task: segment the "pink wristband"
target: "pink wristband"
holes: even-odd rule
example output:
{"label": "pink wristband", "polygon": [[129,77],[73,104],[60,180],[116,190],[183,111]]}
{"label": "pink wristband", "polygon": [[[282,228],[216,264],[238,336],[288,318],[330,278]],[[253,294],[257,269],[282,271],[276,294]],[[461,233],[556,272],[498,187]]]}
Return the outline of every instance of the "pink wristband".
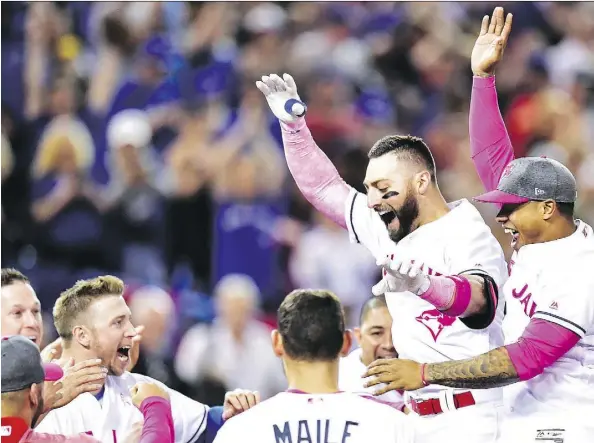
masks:
{"label": "pink wristband", "polygon": [[450,308],[442,311],[445,314],[452,317],[457,317],[463,314],[469,306],[471,298],[471,287],[470,283],[466,278],[459,276],[447,276],[448,279],[454,281],[456,288],[454,299]]}
{"label": "pink wristband", "polygon": [[422,363],[424,364],[421,364],[420,373],[421,371],[421,379],[423,386],[428,386],[428,384],[425,377],[425,371],[426,363]]}

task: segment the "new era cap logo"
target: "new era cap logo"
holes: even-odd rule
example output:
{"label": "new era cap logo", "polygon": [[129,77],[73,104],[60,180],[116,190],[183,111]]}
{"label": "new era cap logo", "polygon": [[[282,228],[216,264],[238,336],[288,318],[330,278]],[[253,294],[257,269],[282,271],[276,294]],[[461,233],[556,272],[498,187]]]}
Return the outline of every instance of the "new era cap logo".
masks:
{"label": "new era cap logo", "polygon": [[535,188],[535,195],[537,196],[544,195],[545,193],[545,191],[539,188]]}

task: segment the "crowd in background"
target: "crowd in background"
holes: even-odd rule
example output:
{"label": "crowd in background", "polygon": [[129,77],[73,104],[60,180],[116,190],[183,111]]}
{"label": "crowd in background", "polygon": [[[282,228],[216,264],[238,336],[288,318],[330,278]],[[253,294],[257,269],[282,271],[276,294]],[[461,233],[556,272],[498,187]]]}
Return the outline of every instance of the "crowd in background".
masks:
{"label": "crowd in background", "polygon": [[[294,186],[284,160],[279,126],[253,83],[264,74],[289,72],[294,76],[302,99],[308,104],[307,122],[318,144],[335,163],[344,179],[361,192],[368,150],[379,137],[395,132],[423,136],[436,158],[439,186],[448,200],[471,197],[483,191],[468,153],[468,111],[472,78],[468,60],[483,16],[491,11],[495,3],[239,2],[2,2],[2,123],[2,267],[14,266],[29,276],[47,314],[60,292],[78,279],[109,273],[122,277],[128,284],[127,297],[137,324],[147,325],[138,370],[204,401],[218,403],[226,387],[258,389],[267,397],[283,389],[282,369],[269,348],[269,328],[283,296],[294,287],[330,288],[343,299],[352,326],[379,273],[373,259],[360,246],[349,244],[347,233],[313,210]],[[580,184],[576,216],[594,223],[594,4],[577,2],[501,4],[514,15],[514,29],[496,80],[500,103],[517,156],[547,155],[569,166]],[[494,222],[492,208],[478,204],[509,257],[509,238]]]}

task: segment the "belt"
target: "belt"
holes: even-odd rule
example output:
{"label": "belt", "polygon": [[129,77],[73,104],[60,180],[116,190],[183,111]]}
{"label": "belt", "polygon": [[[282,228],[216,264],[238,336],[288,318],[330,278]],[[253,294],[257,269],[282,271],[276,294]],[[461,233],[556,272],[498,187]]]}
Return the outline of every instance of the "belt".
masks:
{"label": "belt", "polygon": [[[418,401],[411,399],[410,402],[412,410],[421,416],[440,414],[444,412],[439,398],[432,398]],[[477,404],[476,403],[473,394],[469,391],[453,395],[454,404],[454,408],[457,409]]]}

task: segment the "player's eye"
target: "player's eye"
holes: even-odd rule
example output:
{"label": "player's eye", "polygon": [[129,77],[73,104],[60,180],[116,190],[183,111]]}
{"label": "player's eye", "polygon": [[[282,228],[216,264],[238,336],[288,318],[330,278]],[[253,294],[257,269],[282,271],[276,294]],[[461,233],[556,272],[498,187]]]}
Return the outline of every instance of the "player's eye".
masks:
{"label": "player's eye", "polygon": [[123,320],[121,319],[119,319],[115,321],[114,324],[115,325],[119,327],[121,327],[123,323]]}
{"label": "player's eye", "polygon": [[40,312],[40,309],[36,309],[32,310],[33,314],[37,315],[40,314],[41,310]]}
{"label": "player's eye", "polygon": [[22,316],[22,311],[15,311],[11,312],[11,315],[18,318]]}

